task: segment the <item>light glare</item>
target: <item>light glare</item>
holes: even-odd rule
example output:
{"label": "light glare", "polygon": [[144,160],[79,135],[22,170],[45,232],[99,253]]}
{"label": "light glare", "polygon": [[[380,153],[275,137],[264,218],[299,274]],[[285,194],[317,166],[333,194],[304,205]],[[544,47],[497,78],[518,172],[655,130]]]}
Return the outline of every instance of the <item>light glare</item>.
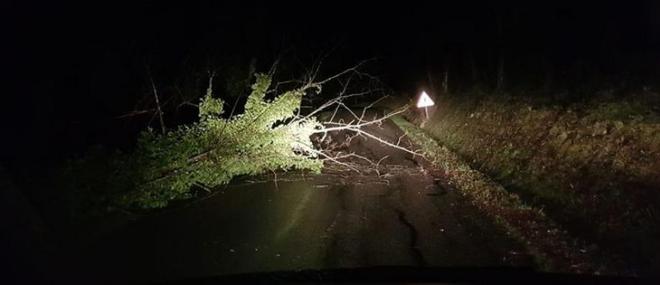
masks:
{"label": "light glare", "polygon": [[430,96],[424,91],[423,90],[417,102],[416,106],[419,108],[428,107],[428,106],[432,106],[434,105],[434,101],[430,98]]}

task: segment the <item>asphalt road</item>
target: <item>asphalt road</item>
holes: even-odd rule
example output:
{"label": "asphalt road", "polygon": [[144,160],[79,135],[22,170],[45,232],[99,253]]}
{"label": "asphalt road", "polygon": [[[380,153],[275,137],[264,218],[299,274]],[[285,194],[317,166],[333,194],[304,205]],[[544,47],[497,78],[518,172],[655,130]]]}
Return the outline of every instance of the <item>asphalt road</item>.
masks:
{"label": "asphalt road", "polygon": [[[385,265],[454,267],[525,266],[530,263],[521,246],[510,238],[502,229],[480,213],[442,178],[441,171],[430,166],[424,159],[381,144],[371,139],[353,138],[351,143],[342,145],[345,134],[335,134],[330,144],[338,151],[355,152],[375,160],[383,159],[378,168],[353,160],[360,173],[335,165],[329,165],[320,176],[298,173],[279,173],[276,180],[274,174],[243,179],[196,201],[188,202],[143,218],[119,228],[90,243],[80,245],[80,259],[84,265],[79,268],[98,280],[123,283],[174,280],[203,276],[283,270],[350,268]],[[381,126],[368,129],[386,139],[397,141],[402,132],[390,121]]]}

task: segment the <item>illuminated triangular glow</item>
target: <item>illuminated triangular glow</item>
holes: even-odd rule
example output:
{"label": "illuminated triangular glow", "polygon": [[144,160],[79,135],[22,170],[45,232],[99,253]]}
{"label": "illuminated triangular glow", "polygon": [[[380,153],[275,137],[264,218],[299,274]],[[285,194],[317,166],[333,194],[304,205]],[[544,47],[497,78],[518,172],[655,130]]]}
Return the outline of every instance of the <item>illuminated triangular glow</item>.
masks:
{"label": "illuminated triangular glow", "polygon": [[425,107],[432,106],[434,105],[434,101],[430,98],[430,96],[424,91],[423,90],[417,102],[416,106],[419,108]]}

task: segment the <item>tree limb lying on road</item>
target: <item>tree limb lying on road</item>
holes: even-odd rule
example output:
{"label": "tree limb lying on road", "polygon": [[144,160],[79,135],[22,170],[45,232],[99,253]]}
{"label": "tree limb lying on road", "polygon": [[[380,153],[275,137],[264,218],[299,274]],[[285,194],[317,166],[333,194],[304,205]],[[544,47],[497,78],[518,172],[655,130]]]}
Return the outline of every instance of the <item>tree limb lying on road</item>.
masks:
{"label": "tree limb lying on road", "polygon": [[[199,122],[159,134],[147,130],[140,138],[137,151],[129,157],[128,166],[124,171],[132,175],[133,191],[121,194],[115,201],[125,207],[156,208],[165,206],[172,200],[191,197],[193,189],[197,188],[208,191],[212,188],[227,183],[236,175],[252,175],[276,170],[301,169],[319,172],[325,162],[337,163],[355,171],[360,171],[341,160],[351,158],[357,158],[377,166],[382,160],[376,162],[354,153],[334,154],[313,144],[310,137],[316,134],[326,134],[330,132],[346,131],[358,136],[376,140],[385,145],[416,155],[421,154],[400,145],[400,139],[396,142],[390,142],[365,130],[364,126],[379,125],[392,116],[402,113],[405,109],[397,110],[384,115],[367,118],[367,114],[376,102],[368,105],[358,112],[345,105],[346,99],[369,94],[374,90],[349,93],[348,87],[355,77],[365,75],[358,70],[365,62],[361,63],[321,80],[316,81],[318,68],[314,69],[313,74],[308,74],[300,86],[284,92],[269,101],[264,98],[271,90],[272,74],[258,74],[245,104],[245,113],[238,115],[231,114],[228,118],[222,118],[224,101],[213,97],[211,86],[199,104]],[[343,86],[338,95],[305,115],[300,114],[303,96],[321,93],[323,85],[336,80]],[[347,111],[352,118],[349,122],[333,121],[339,110]],[[317,115],[332,111],[332,115],[327,122],[318,121]]]}

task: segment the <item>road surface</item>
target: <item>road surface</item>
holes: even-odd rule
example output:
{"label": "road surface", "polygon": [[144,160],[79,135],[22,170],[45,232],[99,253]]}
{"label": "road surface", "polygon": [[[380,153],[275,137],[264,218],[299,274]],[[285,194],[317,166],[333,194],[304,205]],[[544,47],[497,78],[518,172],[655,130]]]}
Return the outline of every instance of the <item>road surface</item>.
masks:
{"label": "road surface", "polygon": [[[344,134],[334,134],[332,144],[337,151],[354,152],[376,160],[384,158],[377,169],[366,164],[359,164],[360,173],[335,165],[328,166],[321,175],[297,173],[278,173],[259,177],[245,178],[196,201],[188,202],[143,218],[117,229],[94,241],[80,245],[80,260],[85,260],[81,270],[106,281],[128,283],[135,282],[176,280],[194,277],[283,270],[350,268],[385,265],[454,267],[459,266],[481,267],[488,266],[525,266],[530,265],[521,246],[490,220],[480,213],[442,178],[441,171],[432,168],[424,159],[381,144],[372,139],[355,138],[342,147]],[[390,121],[367,130],[395,142],[403,133]]]}

